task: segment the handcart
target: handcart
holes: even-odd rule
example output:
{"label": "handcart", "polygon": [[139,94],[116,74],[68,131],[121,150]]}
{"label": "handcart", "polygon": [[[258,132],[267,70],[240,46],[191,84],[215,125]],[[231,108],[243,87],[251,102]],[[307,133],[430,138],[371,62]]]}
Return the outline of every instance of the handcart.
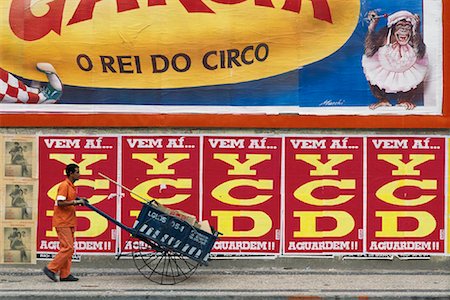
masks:
{"label": "handcart", "polygon": [[210,253],[217,238],[220,233],[212,229],[212,234],[190,225],[190,224],[176,217],[163,212],[159,209],[156,201],[152,201],[144,203],[137,219],[132,227],[128,227],[87,202],[85,206],[101,215],[124,230],[130,233],[132,237],[136,239],[137,250],[133,247],[132,257],[135,265],[139,272],[148,279],[156,283],[164,285],[174,285],[187,279],[195,272],[199,265],[207,265]]}

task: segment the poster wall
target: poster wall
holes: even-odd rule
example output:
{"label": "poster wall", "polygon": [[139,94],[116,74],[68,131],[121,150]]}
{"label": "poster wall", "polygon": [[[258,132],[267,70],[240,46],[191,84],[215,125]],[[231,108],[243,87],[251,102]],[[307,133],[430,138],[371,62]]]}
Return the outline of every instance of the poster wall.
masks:
{"label": "poster wall", "polygon": [[[200,220],[200,142],[200,137],[196,136],[123,136],[122,141],[122,179],[123,185],[121,202],[121,217],[125,225],[132,227],[142,207],[142,202],[147,202],[151,200],[155,200],[164,206],[174,210],[181,210],[195,217]],[[128,232],[122,230],[121,245],[124,251],[137,250],[146,245],[133,243]]]}
{"label": "poster wall", "polygon": [[445,249],[445,176],[445,139],[440,138],[412,137],[368,137],[367,145],[367,251],[371,252],[418,253],[444,253]]}
{"label": "poster wall", "polygon": [[221,238],[214,246],[214,252],[221,253],[276,254],[280,253],[281,229],[281,192],[280,188],[281,176],[281,154],[282,146],[280,138],[264,137],[249,137],[205,136],[203,147],[203,217],[210,221],[211,225],[222,234]]}
{"label": "poster wall", "polygon": [[314,253],[359,253],[363,251],[364,213],[364,139],[360,137],[285,137],[285,216],[284,253],[289,254]]}
{"label": "poster wall", "polygon": [[[66,136],[46,136],[39,138],[39,206],[38,239],[37,250],[43,258],[47,258],[50,253],[56,253],[60,247],[55,228],[52,225],[53,209],[59,183],[66,179],[65,170],[66,165],[74,163],[80,166],[80,179],[76,183],[78,196],[88,198],[90,203],[116,219],[117,201],[109,196],[116,193],[117,187],[98,174],[101,173],[116,181],[118,172],[117,162],[118,144],[117,137],[102,136],[88,137]],[[95,212],[80,206],[77,210],[77,227],[75,247],[76,252],[91,253],[116,253],[116,226]]]}
{"label": "poster wall", "polygon": [[36,137],[32,136],[6,135],[0,137],[0,214],[0,240],[2,241],[0,249],[0,263],[11,264],[28,264],[36,262],[36,231],[38,195],[37,194],[37,175],[36,168],[38,164],[36,155],[37,151],[37,146]]}
{"label": "poster wall", "polygon": [[[331,136],[327,135],[305,136],[266,136],[158,135],[68,136],[29,137],[2,136],[1,157],[9,157],[10,142],[31,143],[32,149],[39,149],[39,155],[35,152],[30,157],[39,157],[30,170],[37,170],[38,178],[8,177],[4,176],[11,168],[4,162],[0,180],[0,238],[3,242],[0,251],[0,263],[34,263],[37,254],[38,259],[50,258],[57,252],[59,245],[52,223],[53,206],[58,184],[65,178],[64,169],[67,164],[76,162],[80,167],[80,180],[76,182],[79,195],[89,198],[90,203],[127,226],[131,228],[143,202],[153,200],[170,209],[181,211],[199,221],[208,221],[221,235],[211,252],[217,255],[269,256],[322,255],[445,255],[449,255],[448,204],[448,137],[400,136]],[[131,235],[84,206],[77,209],[78,224],[75,247],[78,254],[111,254],[141,250],[143,245],[129,239]]]}
{"label": "poster wall", "polygon": [[15,180],[5,180],[3,186],[0,190],[2,191],[2,199],[4,199],[4,219],[8,221],[17,220],[24,220],[33,221],[37,220],[37,197],[38,199],[37,190],[37,181]]}
{"label": "poster wall", "polygon": [[2,233],[0,236],[2,239],[2,258],[1,263],[8,264],[31,264],[36,262],[36,250],[35,246],[36,242],[36,229],[33,224],[21,222],[10,222],[3,225],[2,228]]}
{"label": "poster wall", "polygon": [[217,1],[213,0],[191,1],[95,1],[52,1],[6,0],[0,3],[0,10],[5,17],[0,20],[0,111],[82,112],[93,113],[93,106],[100,107],[102,112],[149,113],[264,114],[283,113],[309,115],[442,115],[443,0],[351,0]]}

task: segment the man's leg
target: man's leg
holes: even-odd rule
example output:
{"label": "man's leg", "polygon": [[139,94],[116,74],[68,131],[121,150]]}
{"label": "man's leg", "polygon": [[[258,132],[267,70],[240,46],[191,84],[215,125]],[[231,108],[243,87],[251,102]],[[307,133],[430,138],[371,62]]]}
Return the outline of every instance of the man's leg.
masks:
{"label": "man's leg", "polygon": [[29,215],[27,207],[22,207],[22,219],[29,219],[30,217],[30,215]]}
{"label": "man's leg", "polygon": [[24,262],[28,260],[25,247],[23,247],[20,249],[21,261],[22,262]]}
{"label": "man's leg", "polygon": [[71,274],[72,256],[74,252],[74,233],[75,231],[73,227],[70,228],[72,251],[70,255],[70,259],[67,259],[65,263],[65,264],[62,265],[60,271],[60,278],[66,278]]}
{"label": "man's leg", "polygon": [[71,261],[74,250],[74,237],[73,228],[67,227],[57,227],[56,229],[60,243],[60,250],[52,261],[48,264],[47,268],[51,271],[55,273],[60,272],[60,278],[66,278],[70,273]]}
{"label": "man's leg", "polygon": [[21,165],[21,169],[22,177],[24,177],[29,176],[29,173],[26,162],[22,162]]}
{"label": "man's leg", "polygon": [[49,63],[37,63],[36,68],[41,72],[45,73],[50,83],[42,89],[42,92],[46,98],[46,100],[38,102],[41,103],[51,104],[59,100],[62,95],[63,85],[59,77],[56,72],[55,68]]}

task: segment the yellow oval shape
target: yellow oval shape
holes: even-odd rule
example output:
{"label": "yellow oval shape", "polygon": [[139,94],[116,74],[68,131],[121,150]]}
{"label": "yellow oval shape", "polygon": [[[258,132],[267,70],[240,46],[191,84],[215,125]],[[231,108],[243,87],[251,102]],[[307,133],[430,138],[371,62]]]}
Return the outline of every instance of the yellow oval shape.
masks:
{"label": "yellow oval shape", "polygon": [[350,38],[359,20],[360,0],[169,0],[155,0],[145,1],[75,1],[55,0],[51,1],[1,0],[0,66],[12,73],[32,80],[45,80],[44,76],[35,70],[36,63],[41,61],[53,64],[65,85],[107,88],[173,88],[203,86],[244,82],[268,77],[287,72],[322,59],[337,51]]}

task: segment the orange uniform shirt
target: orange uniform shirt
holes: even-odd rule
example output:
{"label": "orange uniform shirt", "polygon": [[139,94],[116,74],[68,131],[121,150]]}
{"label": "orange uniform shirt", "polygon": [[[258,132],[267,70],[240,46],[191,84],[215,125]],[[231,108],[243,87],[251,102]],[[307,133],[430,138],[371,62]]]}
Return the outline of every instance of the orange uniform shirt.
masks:
{"label": "orange uniform shirt", "polygon": [[[75,206],[66,206],[62,207],[57,205],[57,201],[55,202],[54,213],[52,223],[53,227],[76,227],[76,210]],[[77,198],[77,194],[76,189],[72,182],[68,179],[66,179],[60,183],[58,189],[57,196],[57,200],[63,201],[72,201]]]}

